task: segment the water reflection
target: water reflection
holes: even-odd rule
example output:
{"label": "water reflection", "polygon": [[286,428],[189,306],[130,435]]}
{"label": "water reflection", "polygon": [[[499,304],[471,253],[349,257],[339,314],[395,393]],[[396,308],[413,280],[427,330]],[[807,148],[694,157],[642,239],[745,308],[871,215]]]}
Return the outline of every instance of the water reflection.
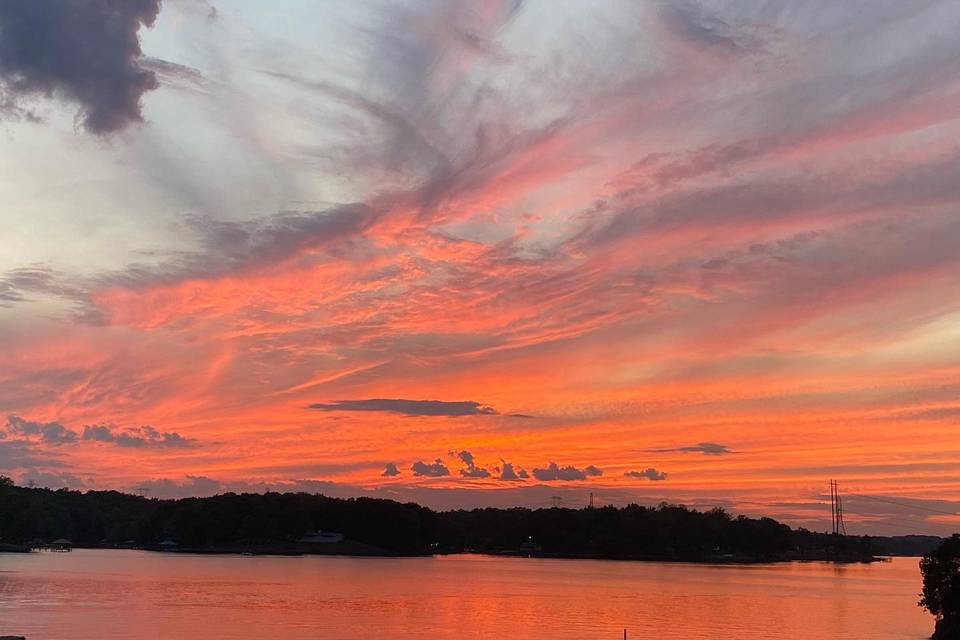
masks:
{"label": "water reflection", "polygon": [[890,563],[867,565],[796,564],[732,566],[504,558],[473,556],[393,559],[196,556],[129,551],[75,551],[69,554],[0,555],[0,633],[19,633],[32,639],[68,638],[74,640],[177,638],[185,639],[454,638],[461,640],[498,637],[552,639],[621,638],[625,626],[632,637],[685,640],[704,638],[904,639],[928,637],[933,623],[915,604],[920,579],[915,559],[897,559]]}

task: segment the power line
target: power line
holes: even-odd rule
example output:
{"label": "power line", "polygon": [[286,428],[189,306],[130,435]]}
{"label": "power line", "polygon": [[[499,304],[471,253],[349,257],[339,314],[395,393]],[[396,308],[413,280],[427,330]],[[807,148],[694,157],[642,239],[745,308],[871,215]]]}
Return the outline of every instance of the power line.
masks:
{"label": "power line", "polygon": [[902,529],[911,529],[915,531],[917,526],[925,523],[915,521],[911,521],[902,519],[883,516],[882,519],[874,520],[866,520],[859,523],[865,527],[879,526],[896,527]]}
{"label": "power line", "polygon": [[947,511],[924,506],[907,503],[863,494],[851,493],[851,495],[861,498],[900,506],[912,509],[925,511],[947,515],[960,516],[960,513]]}

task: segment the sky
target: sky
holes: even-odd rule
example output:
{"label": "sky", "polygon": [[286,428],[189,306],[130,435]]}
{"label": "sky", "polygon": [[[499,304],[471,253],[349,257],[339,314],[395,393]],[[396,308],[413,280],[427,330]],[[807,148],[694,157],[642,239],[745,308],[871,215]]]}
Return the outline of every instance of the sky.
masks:
{"label": "sky", "polygon": [[960,133],[960,5],[952,1],[493,0],[365,1],[78,0],[72,3],[0,2],[0,473],[37,486],[126,490],[162,498],[232,491],[298,490],[412,500],[438,508],[517,505],[654,504],[665,501],[772,517],[819,531],[829,527],[829,479],[838,480],[850,533],[949,533],[960,524]]}

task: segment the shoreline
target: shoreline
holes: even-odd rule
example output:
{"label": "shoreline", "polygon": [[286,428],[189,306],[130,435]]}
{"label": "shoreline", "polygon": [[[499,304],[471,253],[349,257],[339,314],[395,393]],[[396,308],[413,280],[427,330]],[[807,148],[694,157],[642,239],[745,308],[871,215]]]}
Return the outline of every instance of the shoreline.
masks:
{"label": "shoreline", "polygon": [[[314,545],[292,543],[277,545],[233,545],[214,547],[193,547],[163,548],[158,545],[147,545],[131,547],[121,546],[75,546],[74,549],[111,550],[133,550],[169,554],[254,556],[279,557],[329,556],[372,558],[416,558],[467,555],[520,558],[570,560],[598,560],[618,562],[643,562],[714,565],[746,565],[818,562],[825,562],[837,564],[867,564],[879,562],[889,562],[891,557],[915,557],[919,556],[842,555],[826,553],[820,554],[792,554],[777,556],[762,555],[752,556],[725,554],[706,556],[663,556],[649,555],[627,556],[605,556],[593,554],[551,553],[546,552],[524,553],[513,551],[485,551],[470,549],[444,552],[420,553],[399,553],[356,542],[346,541],[318,548]],[[0,547],[0,553],[33,553],[30,549],[16,545],[3,545],[17,549]]]}

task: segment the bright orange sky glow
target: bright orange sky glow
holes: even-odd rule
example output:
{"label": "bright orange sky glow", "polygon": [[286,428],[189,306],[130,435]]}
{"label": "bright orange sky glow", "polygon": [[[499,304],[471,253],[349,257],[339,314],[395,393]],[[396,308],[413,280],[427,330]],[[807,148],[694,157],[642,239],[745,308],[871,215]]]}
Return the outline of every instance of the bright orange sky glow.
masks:
{"label": "bright orange sky glow", "polygon": [[824,12],[783,3],[529,3],[491,1],[376,5],[291,2],[282,20],[259,2],[209,10],[168,2],[150,29],[139,25],[143,56],[137,63],[159,80],[126,124],[104,133],[74,119],[93,107],[55,92],[57,100],[23,97],[41,118],[9,116],[0,162],[5,238],[0,253],[0,407],[6,420],[0,443],[0,473],[43,485],[149,491],[158,497],[272,488],[386,496],[438,506],[586,504],[671,501],[775,518],[821,530],[829,520],[828,480],[839,480],[852,533],[936,532],[956,529],[960,502],[960,48],[955,37],[960,15],[949,3],[871,3],[867,16],[851,2]]}

